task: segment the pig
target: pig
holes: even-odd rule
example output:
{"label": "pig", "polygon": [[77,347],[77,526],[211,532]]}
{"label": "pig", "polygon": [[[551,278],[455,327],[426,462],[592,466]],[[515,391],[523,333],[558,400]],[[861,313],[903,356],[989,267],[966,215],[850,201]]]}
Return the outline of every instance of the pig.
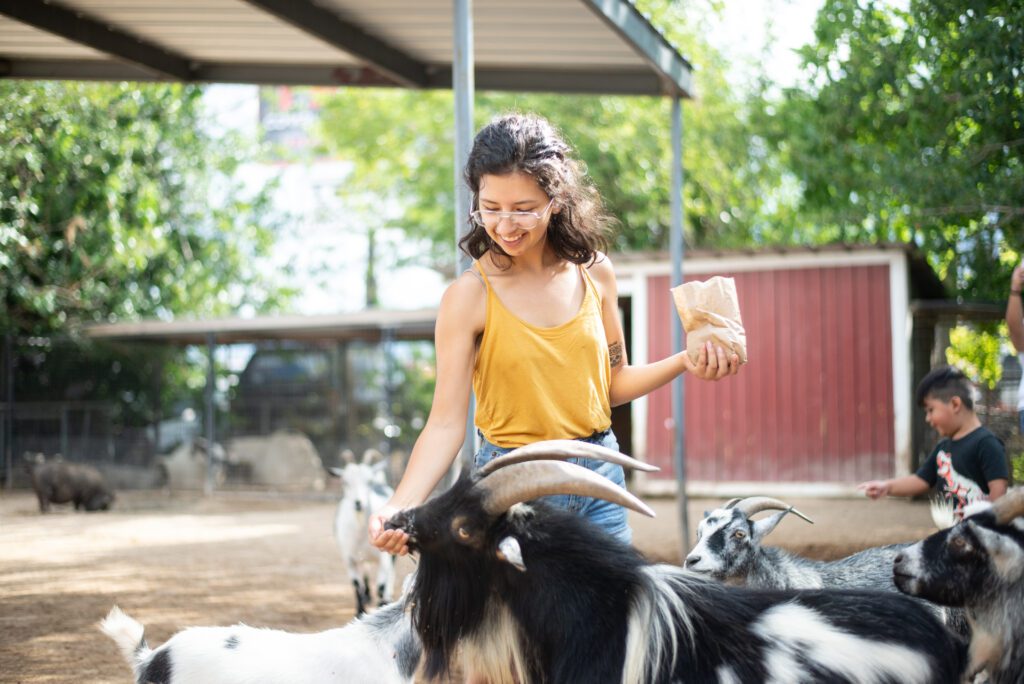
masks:
{"label": "pig", "polygon": [[61,504],[72,502],[76,510],[82,509],[89,511],[108,510],[115,498],[114,494],[106,484],[100,472],[93,466],[66,462],[56,459],[47,461],[42,454],[26,456],[26,466],[42,512],[49,511],[51,503]]}

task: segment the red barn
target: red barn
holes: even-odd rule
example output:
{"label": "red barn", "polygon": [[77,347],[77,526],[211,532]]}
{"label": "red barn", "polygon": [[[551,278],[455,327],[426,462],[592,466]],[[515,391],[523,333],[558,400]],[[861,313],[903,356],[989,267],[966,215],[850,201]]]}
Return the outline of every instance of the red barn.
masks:
{"label": "red barn", "polygon": [[[918,252],[904,246],[838,247],[733,252],[687,252],[684,268],[685,280],[703,280],[716,274],[735,278],[747,338],[749,362],[736,377],[718,383],[688,380],[685,386],[686,454],[688,490],[700,494],[763,492],[821,493],[846,491],[862,480],[909,473],[914,465],[912,393],[916,380],[928,370],[928,355],[914,354],[912,300],[942,298],[942,285]],[[629,254],[614,258],[631,363],[660,359],[671,353],[671,326],[678,318],[669,292],[671,265],[666,254]],[[617,412],[614,423],[623,448],[663,469],[637,483],[649,493],[676,489],[671,455],[674,436],[670,387],[665,387]],[[931,330],[917,330],[930,350]]]}

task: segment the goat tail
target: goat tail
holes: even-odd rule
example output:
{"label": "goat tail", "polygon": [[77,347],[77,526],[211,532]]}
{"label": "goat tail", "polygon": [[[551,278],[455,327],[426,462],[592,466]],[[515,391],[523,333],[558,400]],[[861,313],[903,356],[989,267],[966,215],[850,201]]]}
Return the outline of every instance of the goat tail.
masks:
{"label": "goat tail", "polygon": [[151,652],[144,636],[144,626],[140,623],[123,612],[116,604],[99,624],[99,629],[116,643],[126,661],[134,670],[147,659]]}

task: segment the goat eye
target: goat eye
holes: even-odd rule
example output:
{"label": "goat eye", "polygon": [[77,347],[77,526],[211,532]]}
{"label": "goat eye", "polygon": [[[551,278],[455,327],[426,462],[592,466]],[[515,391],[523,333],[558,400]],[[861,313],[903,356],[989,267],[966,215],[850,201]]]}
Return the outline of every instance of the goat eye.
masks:
{"label": "goat eye", "polygon": [[738,540],[743,540],[747,536],[745,531],[741,530],[737,530],[733,533],[733,537]]}
{"label": "goat eye", "polygon": [[459,527],[457,530],[457,534],[460,539],[464,540],[468,540],[471,536],[469,532],[463,527]]}

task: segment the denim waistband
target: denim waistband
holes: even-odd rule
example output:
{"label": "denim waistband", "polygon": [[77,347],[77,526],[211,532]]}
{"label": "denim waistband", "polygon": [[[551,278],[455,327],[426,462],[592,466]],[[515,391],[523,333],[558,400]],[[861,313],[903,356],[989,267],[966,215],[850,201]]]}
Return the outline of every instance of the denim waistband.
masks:
{"label": "denim waistband", "polygon": [[[612,427],[610,426],[606,430],[596,431],[589,435],[580,437],[572,438],[578,441],[599,443],[605,440],[612,432]],[[477,435],[481,441],[490,443],[480,429],[476,429]]]}

